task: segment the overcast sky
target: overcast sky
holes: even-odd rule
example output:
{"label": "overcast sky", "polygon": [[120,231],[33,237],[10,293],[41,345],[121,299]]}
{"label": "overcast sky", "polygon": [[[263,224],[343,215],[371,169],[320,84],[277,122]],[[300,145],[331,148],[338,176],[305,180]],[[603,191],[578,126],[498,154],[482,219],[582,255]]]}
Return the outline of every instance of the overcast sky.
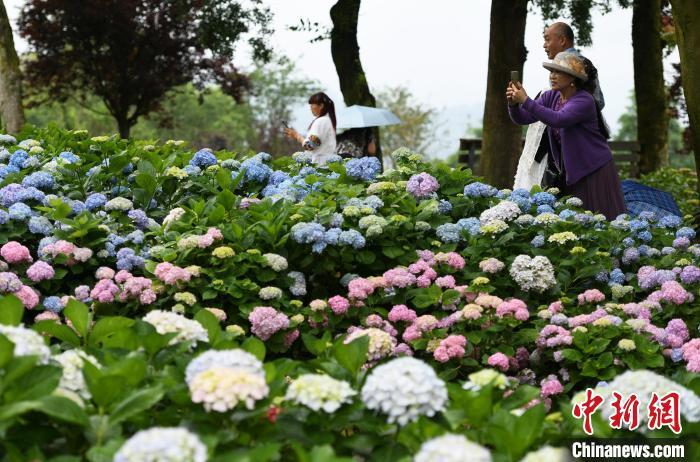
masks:
{"label": "overcast sky", "polygon": [[[465,134],[468,126],[478,126],[483,113],[487,74],[490,0],[364,0],[361,7],[358,30],[361,58],[370,87],[374,90],[401,85],[408,87],[419,101],[440,110],[442,124],[448,131],[448,138],[430,153],[444,155],[455,150],[460,136]],[[336,0],[264,0],[274,14],[274,34],[271,40],[275,50],[293,58],[301,74],[318,80],[322,88],[336,101],[343,101],[330,52],[330,41],[309,43],[312,34],[288,31],[287,26],[297,24],[301,17],[330,26],[329,10]],[[604,16],[596,11],[593,16],[593,46],[580,49],[597,67],[606,102],[604,113],[614,132],[618,127],[617,121],[629,103],[629,96],[633,88],[633,69],[631,39],[631,11],[617,8]],[[546,58],[542,46],[542,31],[544,22],[538,10],[528,14],[525,43],[528,53],[523,78],[524,86],[533,94],[547,86],[548,72],[540,66]],[[13,25],[23,0],[5,1]],[[296,124],[306,126],[305,109],[299,107]],[[249,61],[242,49],[239,65],[245,66]],[[16,36],[16,46],[21,51],[27,48]],[[679,60],[675,53],[668,61]]]}

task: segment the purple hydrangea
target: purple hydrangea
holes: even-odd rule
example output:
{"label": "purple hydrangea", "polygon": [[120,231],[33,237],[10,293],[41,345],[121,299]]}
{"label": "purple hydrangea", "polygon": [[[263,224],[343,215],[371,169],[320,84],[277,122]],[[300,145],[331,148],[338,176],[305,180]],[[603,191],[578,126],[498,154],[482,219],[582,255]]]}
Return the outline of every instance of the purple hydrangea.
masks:
{"label": "purple hydrangea", "polygon": [[414,198],[421,199],[429,197],[438,190],[439,184],[436,178],[425,172],[411,176],[406,186],[406,189]]}

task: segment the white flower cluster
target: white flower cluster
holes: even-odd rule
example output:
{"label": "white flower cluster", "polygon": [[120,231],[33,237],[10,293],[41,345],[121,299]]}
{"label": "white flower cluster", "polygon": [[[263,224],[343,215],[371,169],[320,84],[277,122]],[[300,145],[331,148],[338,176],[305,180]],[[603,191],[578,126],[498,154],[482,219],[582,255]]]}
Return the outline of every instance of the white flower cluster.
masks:
{"label": "white flower cluster", "polygon": [[14,357],[35,355],[39,357],[40,363],[44,364],[48,363],[51,353],[42,336],[33,330],[21,326],[11,326],[0,324],[0,334],[4,335],[9,340],[14,344]]}
{"label": "white flower cluster", "polygon": [[324,374],[305,374],[300,376],[289,385],[284,399],[306,406],[315,411],[322,410],[327,413],[333,413],[344,403],[348,403],[352,401],[352,396],[357,395],[348,382],[336,379]]}
{"label": "white flower cluster", "polygon": [[492,462],[490,451],[488,449],[476,443],[470,441],[462,435],[449,433],[442,436],[433,438],[423,443],[419,451],[414,458],[414,462]]}
{"label": "white flower cluster", "polygon": [[505,200],[492,207],[482,212],[479,218],[482,225],[486,224],[493,220],[500,220],[507,222],[517,218],[522,213],[519,206],[514,202]]}
{"label": "white flower cluster", "polygon": [[639,425],[638,430],[646,429],[648,417],[646,407],[651,401],[652,393],[656,392],[659,397],[671,392],[677,392],[680,397],[681,417],[690,422],[700,422],[700,397],[691,390],[663,376],[648,370],[636,370],[634,371],[627,371],[619,375],[605,387],[600,387],[595,390],[605,398],[605,403],[602,407],[603,416],[607,419],[613,414],[614,410],[611,404],[613,399],[612,394],[615,390],[622,395],[624,399],[635,393],[639,400]]}
{"label": "white flower cluster", "polygon": [[104,207],[108,211],[115,210],[124,211],[128,211],[132,209],[133,205],[132,201],[123,197],[115,197],[107,202]]}
{"label": "white flower cluster", "polygon": [[375,368],[366,380],[361,392],[362,399],[366,407],[371,410],[376,410],[388,415],[388,422],[403,425],[416,420],[422,415],[431,417],[444,409],[448,399],[446,384],[437,376],[431,366],[420,360],[410,357],[402,357],[390,361]]}
{"label": "white flower cluster", "polygon": [[143,317],[143,320],[153,325],[159,334],[174,333],[178,334],[169,342],[171,345],[179,342],[190,341],[197,341],[208,342],[208,333],[200,323],[194,320],[187,319],[183,316],[176,313],[160,310],[153,310]]}
{"label": "white flower cluster", "polygon": [[189,363],[186,369],[185,374],[186,383],[190,385],[196,376],[205,371],[214,367],[225,367],[235,369],[242,369],[265,378],[265,374],[263,368],[263,364],[253,355],[241,349],[232,349],[228,350],[209,350],[198,356]]}
{"label": "white flower cluster", "polygon": [[544,256],[537,256],[533,258],[526,255],[520,255],[515,258],[510,268],[510,275],[523,291],[528,291],[532,290],[540,293],[554,286],[556,283],[553,266],[548,258]]}
{"label": "white flower cluster", "polygon": [[179,207],[178,207],[171,210],[170,211],[163,221],[163,225],[165,229],[169,228],[172,223],[181,219],[185,214],[185,210]]}
{"label": "white flower cluster", "polygon": [[286,258],[277,254],[272,253],[268,253],[263,255],[266,261],[266,265],[272,268],[276,272],[285,271],[288,267],[288,262]]}
{"label": "white flower cluster", "polygon": [[74,393],[84,400],[89,400],[91,395],[86,385],[82,371],[85,360],[89,362],[98,368],[101,367],[97,359],[81,350],[75,349],[68,350],[52,358],[62,366],[62,375],[59,385],[59,389]]}
{"label": "white flower cluster", "polygon": [[197,374],[189,385],[192,401],[196,403],[202,403],[206,411],[225,412],[234,408],[241,402],[245,403],[246,409],[253,410],[255,402],[267,396],[269,391],[264,378],[247,370],[224,367],[214,367]]}
{"label": "white flower cluster", "polygon": [[348,335],[344,343],[349,343],[362,336],[368,336],[369,338],[367,357],[368,361],[377,361],[392,354],[396,344],[396,339],[386,332],[377,328],[369,328],[365,329],[358,329]]}
{"label": "white flower cluster", "polygon": [[544,446],[537,450],[529,452],[520,462],[567,462],[571,461],[571,452],[566,448],[558,448],[550,446]]}
{"label": "white flower cluster", "polygon": [[113,462],[207,462],[207,449],[197,435],[183,428],[154,427],[147,430],[139,431],[123,444],[114,456]]}

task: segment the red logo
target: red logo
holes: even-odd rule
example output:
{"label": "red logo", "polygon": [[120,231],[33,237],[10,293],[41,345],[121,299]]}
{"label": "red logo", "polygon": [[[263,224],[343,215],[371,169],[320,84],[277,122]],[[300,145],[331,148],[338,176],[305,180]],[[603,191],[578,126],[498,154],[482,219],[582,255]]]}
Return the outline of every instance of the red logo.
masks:
{"label": "red logo", "polygon": [[638,413],[639,407],[639,400],[635,394],[633,394],[623,403],[621,394],[617,392],[613,392],[614,401],[612,402],[612,406],[614,409],[614,414],[610,416],[609,420],[611,428],[618,429],[622,428],[622,424],[625,423],[630,431],[635,430],[639,425],[639,417]]}
{"label": "red logo", "polygon": [[572,411],[573,416],[578,419],[579,418],[584,417],[583,429],[586,434],[592,435],[593,431],[591,421],[591,417],[595,412],[604,402],[604,398],[600,395],[595,394],[592,389],[588,388],[586,391],[586,398],[584,402],[575,405]]}
{"label": "red logo", "polygon": [[651,401],[648,406],[648,415],[649,419],[648,428],[652,430],[661,428],[667,426],[676,434],[680,433],[682,429],[680,418],[680,397],[678,393],[674,392],[670,392],[660,398],[655,391],[652,395]]}

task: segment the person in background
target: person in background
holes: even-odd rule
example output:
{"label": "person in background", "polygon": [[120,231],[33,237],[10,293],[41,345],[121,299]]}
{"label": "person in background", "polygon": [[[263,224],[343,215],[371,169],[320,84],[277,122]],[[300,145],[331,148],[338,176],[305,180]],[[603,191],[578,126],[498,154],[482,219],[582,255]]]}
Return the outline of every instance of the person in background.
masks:
{"label": "person in background", "polygon": [[595,90],[596,71],[591,62],[576,53],[566,51],[557,54],[552,62],[546,62],[542,65],[550,71],[551,90],[545,91],[535,100],[530,99],[521,84],[511,82],[506,91],[511,119],[517,124],[526,125],[539,121],[547,125],[551,154],[564,180],[562,194],[575,196],[582,200],[584,208],[605,215],[610,221],[626,211],[619,178],[607,140],[610,135],[592,94]]}
{"label": "person in background", "polygon": [[337,142],[336,153],[344,158],[358,158],[368,156],[374,156],[376,153],[376,146],[372,127],[362,127],[360,128],[353,128],[346,130],[337,136]]}
{"label": "person in background", "polygon": [[301,145],[304,150],[312,153],[312,163],[319,165],[325,165],[328,158],[336,153],[336,115],[333,101],[323,92],[319,92],[312,95],[309,99],[309,103],[311,112],[315,118],[309,126],[306,138],[292,128],[286,127],[284,131],[286,136],[297,141]]}

